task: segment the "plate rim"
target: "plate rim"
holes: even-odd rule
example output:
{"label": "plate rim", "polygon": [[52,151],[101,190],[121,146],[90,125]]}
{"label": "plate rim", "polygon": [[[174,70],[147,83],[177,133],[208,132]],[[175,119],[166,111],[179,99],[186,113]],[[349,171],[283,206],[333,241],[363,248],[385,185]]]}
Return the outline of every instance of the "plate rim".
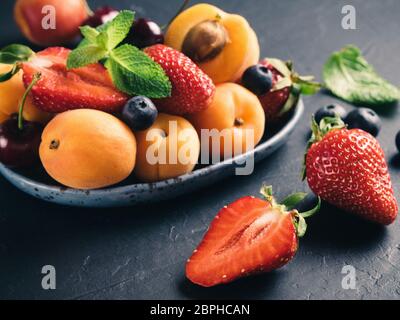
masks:
{"label": "plate rim", "polygon": [[149,183],[138,183],[121,186],[109,187],[98,189],[88,189],[90,190],[71,188],[60,185],[52,185],[37,181],[27,177],[0,163],[0,173],[10,182],[15,185],[13,181],[19,181],[19,184],[23,184],[39,190],[46,190],[46,192],[60,192],[66,195],[91,194],[89,195],[100,197],[103,195],[114,192],[119,193],[130,192],[134,189],[147,191],[166,187],[173,184],[177,181],[182,182],[197,176],[211,173],[230,165],[234,162],[244,161],[248,157],[257,153],[260,149],[264,149],[274,145],[277,141],[281,140],[283,136],[290,133],[298,122],[304,110],[304,104],[302,99],[300,98],[289,121],[283,126],[283,128],[263,143],[257,145],[254,149],[230,159],[225,160],[193,171],[177,177]]}

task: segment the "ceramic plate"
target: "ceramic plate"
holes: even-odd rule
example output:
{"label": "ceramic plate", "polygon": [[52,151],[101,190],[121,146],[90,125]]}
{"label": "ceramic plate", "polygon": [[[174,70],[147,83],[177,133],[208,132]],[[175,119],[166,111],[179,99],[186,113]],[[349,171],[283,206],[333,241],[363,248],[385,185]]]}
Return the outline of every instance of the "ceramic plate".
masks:
{"label": "ceramic plate", "polygon": [[206,166],[199,166],[192,172],[175,178],[152,183],[138,183],[131,178],[116,186],[95,190],[82,190],[67,188],[59,185],[46,174],[42,168],[36,170],[23,171],[10,169],[0,163],[0,173],[10,182],[19,189],[35,197],[43,200],[65,205],[91,207],[112,207],[133,205],[146,202],[164,200],[188,193],[234,174],[237,167],[241,167],[248,157],[254,157],[254,161],[258,162],[274,152],[286,142],[299,121],[304,109],[303,103],[300,99],[298,104],[286,122],[281,126],[270,131],[254,149],[235,158]]}

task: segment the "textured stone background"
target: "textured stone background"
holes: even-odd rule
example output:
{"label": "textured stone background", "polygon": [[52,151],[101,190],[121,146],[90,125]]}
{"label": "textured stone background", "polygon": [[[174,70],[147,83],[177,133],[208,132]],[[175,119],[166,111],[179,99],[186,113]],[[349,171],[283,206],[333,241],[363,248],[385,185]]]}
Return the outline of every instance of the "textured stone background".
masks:
{"label": "textured stone background", "polygon": [[[0,177],[0,298],[123,299],[249,298],[264,299],[398,299],[400,295],[400,229],[399,220],[387,228],[376,226],[341,212],[325,204],[320,214],[309,221],[309,229],[294,260],[284,268],[269,274],[241,280],[226,286],[205,290],[190,284],[184,277],[184,264],[219,208],[242,195],[256,194],[262,182],[272,183],[279,198],[293,191],[307,190],[307,185],[298,180],[308,129],[310,116],[318,107],[338,100],[322,92],[316,96],[304,98],[306,109],[305,115],[288,144],[265,161],[258,164],[253,175],[245,177],[232,177],[201,191],[165,203],[131,208],[94,210],[56,206],[36,200],[19,192]],[[370,61],[382,75],[396,84],[400,83],[400,65],[398,57],[400,48],[399,29],[400,2],[396,0],[342,1],[315,0],[279,1],[261,0],[210,1],[226,10],[240,13],[246,17],[257,32],[264,55],[294,60],[297,71],[314,74],[319,78],[323,63],[330,53],[349,43],[358,45]],[[399,196],[400,159],[396,155],[394,137],[399,128],[400,113],[396,108],[382,115],[383,127],[378,138],[385,150],[397,196]],[[132,7],[140,15],[148,16],[164,24],[179,5],[179,0],[160,1],[138,0],[134,1],[113,1],[113,5],[123,8]],[[2,0],[0,6],[0,45],[23,41],[12,20],[12,0]],[[341,7],[351,2],[357,9],[357,30],[346,31],[341,28]],[[57,289],[53,291],[41,290],[41,266],[51,264],[57,268]],[[352,264],[357,270],[357,290],[342,290],[342,266]],[[90,5],[105,4],[105,1],[89,1]]]}

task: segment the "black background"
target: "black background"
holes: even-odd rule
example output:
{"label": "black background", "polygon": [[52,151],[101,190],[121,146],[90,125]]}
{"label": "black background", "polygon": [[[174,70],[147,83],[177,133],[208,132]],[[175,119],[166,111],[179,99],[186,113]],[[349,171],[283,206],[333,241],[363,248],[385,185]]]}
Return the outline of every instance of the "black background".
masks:
{"label": "black background", "polygon": [[[275,272],[238,281],[229,285],[206,289],[190,284],[184,277],[185,261],[202,237],[209,223],[221,207],[243,195],[256,194],[263,181],[273,185],[278,198],[295,191],[308,190],[307,185],[299,180],[299,174],[308,131],[310,116],[318,107],[338,101],[324,92],[314,96],[305,98],[306,112],[287,145],[266,160],[258,164],[253,175],[232,177],[198,192],[159,204],[127,208],[91,209],[63,207],[39,201],[21,193],[0,177],[0,298],[58,299],[172,299],[207,298],[304,299],[398,299],[400,295],[400,230],[399,221],[386,228],[374,225],[324,204],[321,213],[310,220],[307,234],[301,241],[297,256],[290,264]],[[339,1],[325,0],[278,0],[234,0],[230,1],[210,1],[227,11],[239,13],[247,18],[258,35],[263,56],[274,56],[293,60],[298,71],[304,74],[315,74],[319,80],[322,66],[331,52],[351,42],[360,47],[368,59],[384,77],[396,84],[400,83],[399,53],[400,49],[400,0]],[[399,128],[400,112],[395,108],[382,113],[383,127],[378,138],[385,152],[389,164],[396,195],[399,196],[400,161],[395,148],[394,137]],[[100,4],[111,4],[119,8],[130,8],[136,10],[138,16],[150,17],[162,24],[167,22],[180,4],[179,0],[157,1],[146,0],[109,2],[105,1],[88,1],[92,8]],[[0,6],[0,45],[24,41],[13,22],[12,9],[14,1],[2,0]],[[41,290],[41,267],[48,264],[55,265],[57,272],[57,289],[52,291]],[[354,4],[357,14],[357,30],[343,30],[341,26],[341,7],[346,4]],[[344,291],[341,286],[343,265],[354,265],[357,273],[357,289]],[[352,106],[343,103],[349,111]]]}

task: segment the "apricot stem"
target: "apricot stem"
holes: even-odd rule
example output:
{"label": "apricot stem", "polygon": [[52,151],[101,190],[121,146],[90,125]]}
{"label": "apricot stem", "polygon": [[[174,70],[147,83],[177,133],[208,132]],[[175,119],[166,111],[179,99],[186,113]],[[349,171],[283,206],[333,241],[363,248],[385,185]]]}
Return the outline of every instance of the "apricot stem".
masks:
{"label": "apricot stem", "polygon": [[58,149],[60,142],[58,139],[53,139],[50,143],[49,148],[53,150],[54,149]]}
{"label": "apricot stem", "polygon": [[37,73],[35,73],[31,82],[27,88],[24,93],[21,101],[19,106],[18,119],[18,128],[19,130],[23,130],[23,110],[25,103],[26,99],[32,88],[39,80],[41,77],[41,73],[39,72]]}
{"label": "apricot stem", "polygon": [[234,125],[236,126],[240,126],[244,124],[244,120],[241,118],[235,118]]}

